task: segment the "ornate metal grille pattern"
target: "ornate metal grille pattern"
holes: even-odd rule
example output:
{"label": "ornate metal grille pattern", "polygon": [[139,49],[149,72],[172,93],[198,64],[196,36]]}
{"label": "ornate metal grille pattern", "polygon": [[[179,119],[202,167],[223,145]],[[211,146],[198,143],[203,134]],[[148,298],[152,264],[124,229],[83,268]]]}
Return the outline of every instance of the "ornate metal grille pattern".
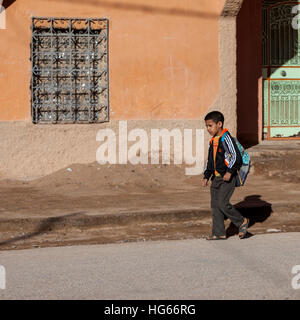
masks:
{"label": "ornate metal grille pattern", "polygon": [[268,10],[264,8],[263,11],[263,26],[262,39],[263,45],[262,43],[263,51],[263,65],[268,65]]}
{"label": "ornate metal grille pattern", "polygon": [[34,123],[88,123],[108,121],[109,113],[108,44],[108,19],[56,18],[41,18],[33,17],[32,22],[32,33],[31,54],[32,70],[31,91],[32,119]]}
{"label": "ornate metal grille pattern", "polygon": [[[295,16],[292,12],[292,8],[298,3],[295,2],[284,4],[278,6],[270,7],[270,4],[278,3],[280,4],[280,1],[270,1],[264,2],[263,15],[263,65],[268,65],[269,63],[273,66],[296,66],[300,64],[300,51],[298,43],[298,31],[292,27],[292,21]],[[270,61],[267,59],[270,58]]]}
{"label": "ornate metal grille pattern", "polygon": [[271,65],[278,66],[287,65],[291,65],[291,66],[300,64],[300,52],[298,44],[298,31],[292,27],[292,21],[294,16],[296,16],[292,14],[292,8],[297,4],[285,4],[270,9],[270,46],[271,44],[270,53],[270,61]]}
{"label": "ornate metal grille pattern", "polygon": [[270,109],[271,113],[270,118],[270,124],[273,126],[277,125],[282,126],[289,126],[300,125],[300,119],[299,115],[300,111],[300,98],[299,94],[300,90],[300,81],[294,80],[296,81],[272,81],[270,86],[271,90],[270,97],[271,108]]}

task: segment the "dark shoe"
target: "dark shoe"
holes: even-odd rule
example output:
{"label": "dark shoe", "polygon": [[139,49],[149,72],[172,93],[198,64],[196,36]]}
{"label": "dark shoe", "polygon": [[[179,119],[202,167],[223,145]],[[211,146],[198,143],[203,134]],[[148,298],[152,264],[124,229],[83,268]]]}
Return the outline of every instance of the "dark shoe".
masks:
{"label": "dark shoe", "polygon": [[247,222],[243,224],[239,227],[239,233],[242,233],[242,235],[239,235],[240,240],[241,239],[245,238],[246,234],[247,235],[249,223],[249,219],[247,219]]}

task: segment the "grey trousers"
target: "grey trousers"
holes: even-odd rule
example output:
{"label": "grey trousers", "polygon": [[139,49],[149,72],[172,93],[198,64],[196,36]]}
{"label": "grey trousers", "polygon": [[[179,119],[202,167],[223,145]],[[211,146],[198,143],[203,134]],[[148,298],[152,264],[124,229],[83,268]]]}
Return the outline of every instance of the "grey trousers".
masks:
{"label": "grey trousers", "polygon": [[224,216],[228,217],[231,221],[236,227],[240,227],[244,220],[244,217],[231,205],[229,201],[235,189],[235,182],[236,177],[232,177],[232,179],[228,182],[224,181],[222,177],[216,177],[212,180],[211,189],[211,197],[212,219],[212,234],[218,236],[222,236],[226,235],[224,220]]}

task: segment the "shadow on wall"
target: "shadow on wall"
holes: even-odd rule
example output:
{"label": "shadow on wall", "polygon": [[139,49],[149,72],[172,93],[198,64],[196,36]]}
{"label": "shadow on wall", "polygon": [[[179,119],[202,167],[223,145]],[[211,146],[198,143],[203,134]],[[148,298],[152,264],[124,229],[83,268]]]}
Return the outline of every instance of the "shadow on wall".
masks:
{"label": "shadow on wall", "polygon": [[2,4],[2,6],[6,9],[7,9],[17,0],[4,0]]}
{"label": "shadow on wall", "polygon": [[[204,12],[193,10],[187,10],[179,8],[167,8],[150,6],[145,4],[139,4],[127,3],[115,1],[109,1],[109,2],[98,0],[85,0],[85,3],[91,5],[105,7],[122,10],[140,11],[141,12],[156,14],[165,14],[169,15],[182,16],[198,18],[207,19],[219,19],[219,14]],[[81,4],[83,0],[64,0],[64,2],[71,2],[72,4],[77,3]],[[52,0],[57,2],[61,2],[61,0]]]}
{"label": "shadow on wall", "polygon": [[258,86],[259,80],[262,75],[262,0],[244,0],[237,18],[237,138],[246,148],[258,144],[259,140],[259,97]]}

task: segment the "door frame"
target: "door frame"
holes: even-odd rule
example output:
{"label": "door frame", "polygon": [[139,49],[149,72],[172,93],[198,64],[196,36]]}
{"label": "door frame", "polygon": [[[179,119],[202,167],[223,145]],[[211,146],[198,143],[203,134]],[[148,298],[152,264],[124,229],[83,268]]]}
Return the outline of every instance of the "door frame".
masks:
{"label": "door frame", "polygon": [[[275,127],[280,129],[280,126],[271,126],[270,119],[271,110],[270,109],[271,102],[270,104],[271,96],[271,81],[286,81],[299,80],[300,84],[300,78],[271,78],[271,68],[283,69],[294,68],[299,68],[300,73],[300,67],[294,66],[271,66],[271,37],[267,38],[268,44],[267,42],[268,54],[268,65],[264,65],[262,62],[262,70],[267,68],[267,76],[265,79],[262,75],[262,81],[261,85],[262,89],[262,120],[263,124],[262,129],[263,140],[300,140],[300,137],[271,137],[271,128]],[[268,26],[267,24],[268,31],[268,35],[270,35],[270,14],[271,14],[270,10],[275,7],[276,7],[280,4],[291,4],[300,5],[300,1],[294,1],[283,1],[282,2],[278,1],[277,3],[271,4],[267,7],[268,13]],[[264,106],[265,98],[264,89],[265,91],[264,81],[268,81],[268,124],[269,125],[265,126],[264,121],[264,110],[265,112]],[[267,136],[265,139],[264,134],[265,128],[267,128]],[[300,129],[300,125],[294,126],[290,125],[288,128],[296,127]],[[298,37],[300,34],[300,32],[298,32]],[[286,126],[281,126],[284,127]]]}

